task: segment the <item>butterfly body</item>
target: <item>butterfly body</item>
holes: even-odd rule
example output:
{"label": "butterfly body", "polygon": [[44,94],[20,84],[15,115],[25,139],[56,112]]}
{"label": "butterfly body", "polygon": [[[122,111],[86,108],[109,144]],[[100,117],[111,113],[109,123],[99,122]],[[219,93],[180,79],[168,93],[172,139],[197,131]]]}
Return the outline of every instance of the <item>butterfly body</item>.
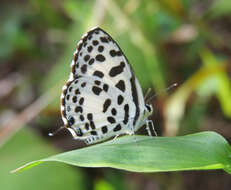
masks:
{"label": "butterfly body", "polygon": [[132,134],[145,124],[148,116],[152,114],[152,105],[145,105],[142,90],[138,81],[127,59],[118,45],[106,32],[99,28],[94,28],[82,37],[74,54],[71,66],[71,72],[68,81],[63,87],[61,98],[61,113],[64,124],[71,133],[75,139],[85,140],[89,144],[100,142],[120,134]]}

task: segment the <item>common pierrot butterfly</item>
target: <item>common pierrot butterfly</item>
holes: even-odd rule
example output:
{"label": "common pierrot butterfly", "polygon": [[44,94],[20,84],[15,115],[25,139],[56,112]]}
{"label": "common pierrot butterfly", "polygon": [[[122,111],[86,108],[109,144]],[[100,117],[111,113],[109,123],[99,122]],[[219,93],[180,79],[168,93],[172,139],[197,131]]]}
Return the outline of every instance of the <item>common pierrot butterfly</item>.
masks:
{"label": "common pierrot butterfly", "polygon": [[61,101],[61,111],[62,119],[66,128],[69,130],[75,139],[83,140],[88,144],[97,143],[121,134],[134,134],[141,126],[146,125],[149,135],[151,135],[150,127],[154,128],[152,121],[147,119],[153,112],[152,105],[146,104],[143,95],[141,87],[137,78],[126,57],[116,42],[112,38],[110,35],[100,28],[98,27],[91,30],[82,37],[78,44],[71,63],[71,70],[69,78],[67,82],[62,88]]}

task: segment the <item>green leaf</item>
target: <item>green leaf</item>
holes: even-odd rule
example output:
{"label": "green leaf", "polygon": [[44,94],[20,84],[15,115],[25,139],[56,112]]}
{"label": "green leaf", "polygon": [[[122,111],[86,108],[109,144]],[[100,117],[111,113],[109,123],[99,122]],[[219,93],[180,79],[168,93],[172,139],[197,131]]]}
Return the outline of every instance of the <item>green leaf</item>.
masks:
{"label": "green leaf", "polygon": [[[38,136],[32,131],[27,127],[26,127],[21,130],[5,144],[0,149],[0,181],[1,189],[8,190],[34,190],[49,189],[61,190],[66,189],[68,183],[68,190],[74,190],[79,189],[84,190],[88,189],[86,184],[88,179],[84,172],[79,168],[74,168],[69,166],[62,163],[53,163],[45,164],[41,167],[34,168],[34,169],[27,172],[22,172],[17,175],[13,175],[8,172],[22,163],[26,161],[27,162],[34,159],[57,153],[57,151],[50,145],[43,138]],[[56,175],[61,174],[63,175]]]}
{"label": "green leaf", "polygon": [[229,145],[223,137],[214,132],[204,132],[195,134],[178,137],[157,137],[151,138],[148,136],[136,136],[136,144],[133,136],[125,136],[121,138],[85,148],[80,149],[67,152],[29,163],[13,171],[14,172],[21,171],[44,162],[55,161],[62,162],[73,165],[85,167],[109,167],[131,171],[138,172],[158,172],[169,171],[192,170],[225,169],[229,173],[231,173],[230,163],[231,165],[231,150]]}
{"label": "green leaf", "polygon": [[212,5],[209,9],[208,11],[210,12],[210,17],[213,18],[220,17],[226,15],[230,15],[231,7],[231,1],[227,0],[221,0],[217,1],[214,1]]}

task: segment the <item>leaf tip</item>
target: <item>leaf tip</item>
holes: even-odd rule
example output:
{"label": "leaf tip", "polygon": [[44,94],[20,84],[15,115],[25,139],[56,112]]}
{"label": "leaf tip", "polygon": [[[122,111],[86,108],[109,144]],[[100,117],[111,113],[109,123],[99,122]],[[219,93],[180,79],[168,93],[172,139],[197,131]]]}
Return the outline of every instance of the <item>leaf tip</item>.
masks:
{"label": "leaf tip", "polygon": [[20,167],[10,171],[11,174],[13,174],[20,171],[23,167],[24,169],[24,166],[22,166]]}
{"label": "leaf tip", "polygon": [[24,170],[28,169],[37,165],[43,162],[44,161],[39,160],[37,161],[35,161],[25,164],[22,166],[10,171],[11,174],[23,171]]}

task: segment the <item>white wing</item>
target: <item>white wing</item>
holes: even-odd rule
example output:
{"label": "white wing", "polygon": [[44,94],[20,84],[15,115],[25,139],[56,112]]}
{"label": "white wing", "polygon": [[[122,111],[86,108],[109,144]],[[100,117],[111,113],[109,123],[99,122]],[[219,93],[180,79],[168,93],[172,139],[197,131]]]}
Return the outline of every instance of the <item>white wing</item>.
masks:
{"label": "white wing", "polygon": [[61,96],[61,104],[62,118],[66,127],[74,129],[76,133],[76,138],[81,139],[86,139],[89,143],[93,143],[105,140],[118,134],[129,133],[132,126],[135,130],[144,111],[144,100],[141,88],[137,79],[134,74],[131,67],[122,51],[116,43],[106,32],[99,28],[96,28],[85,34],[78,44],[71,66],[71,73],[66,85],[63,88],[63,92]]}

